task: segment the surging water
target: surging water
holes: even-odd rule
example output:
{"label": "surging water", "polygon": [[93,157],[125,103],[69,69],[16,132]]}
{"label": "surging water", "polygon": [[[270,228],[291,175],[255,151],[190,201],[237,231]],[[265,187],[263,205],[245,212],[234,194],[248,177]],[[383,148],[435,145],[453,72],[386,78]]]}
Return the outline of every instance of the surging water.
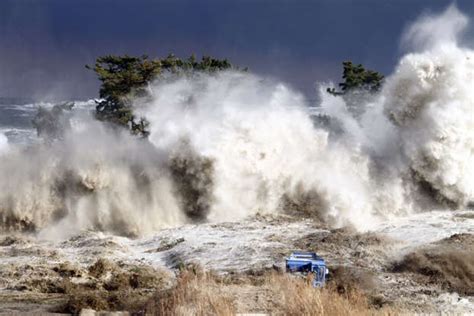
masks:
{"label": "surging water", "polygon": [[[322,88],[320,107],[339,128],[337,133],[318,124],[308,113],[309,104],[301,94],[280,83],[246,73],[226,72],[213,75],[199,74],[183,78],[170,78],[150,85],[151,101],[136,100],[135,110],[149,119],[151,134],[148,142],[112,130],[88,116],[81,116],[61,140],[48,145],[38,144],[27,147],[11,146],[0,158],[0,215],[3,230],[35,230],[48,237],[65,236],[86,229],[98,229],[124,235],[140,235],[189,222],[235,220],[258,213],[297,212],[319,217],[335,226],[351,224],[362,230],[371,228],[379,219],[430,207],[426,203],[448,202],[450,206],[463,207],[474,200],[474,98],[472,84],[474,77],[473,51],[457,45],[456,38],[468,19],[452,6],[440,16],[425,18],[412,25],[404,40],[423,44],[420,50],[404,56],[380,93],[361,100],[357,115],[350,111],[343,98],[327,95]],[[433,26],[442,25],[444,36],[434,39],[428,35]]]}
{"label": "surging water", "polygon": [[196,76],[157,86],[153,92],[156,97],[153,103],[144,110],[145,116],[150,119],[151,125],[150,141],[158,148],[171,153],[183,139],[201,156],[210,158],[213,163],[213,191],[208,218],[212,220],[231,220],[258,213],[271,213],[281,210],[284,205],[283,197],[299,204],[308,204],[306,211],[318,213],[338,225],[351,222],[361,227],[369,223],[373,208],[369,193],[371,189],[368,158],[358,149],[349,149],[341,143],[328,141],[328,132],[315,127],[305,108],[303,97],[281,84],[269,82],[248,74],[224,73],[217,76]]}

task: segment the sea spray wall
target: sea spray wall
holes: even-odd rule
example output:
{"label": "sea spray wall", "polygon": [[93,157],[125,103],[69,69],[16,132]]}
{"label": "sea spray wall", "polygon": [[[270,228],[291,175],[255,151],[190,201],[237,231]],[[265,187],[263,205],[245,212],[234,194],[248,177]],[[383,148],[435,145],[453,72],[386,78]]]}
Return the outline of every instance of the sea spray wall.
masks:
{"label": "sea spray wall", "polygon": [[170,153],[184,140],[200,156],[209,158],[213,163],[213,198],[207,218],[211,220],[233,220],[257,213],[276,213],[289,204],[306,204],[305,211],[331,221],[338,225],[352,223],[362,228],[369,225],[372,214],[371,188],[367,157],[356,148],[350,149],[338,143],[328,143],[328,132],[315,127],[307,112],[303,97],[281,84],[271,82],[249,74],[228,72],[215,76],[199,75],[155,86],[153,91],[154,101],[143,110],[150,123],[151,132],[150,141],[159,149]]}
{"label": "sea spray wall", "polygon": [[240,73],[223,73],[216,76],[198,75],[192,78],[180,79],[155,86],[156,99],[143,109],[151,124],[150,142],[114,131],[90,118],[83,118],[76,128],[67,132],[63,138],[51,144],[16,149],[2,158],[0,167],[5,180],[0,183],[3,229],[42,231],[43,236],[51,237],[90,228],[128,235],[146,234],[163,227],[178,225],[192,221],[212,221],[233,220],[258,213],[274,213],[285,209],[285,204],[331,221],[336,225],[354,223],[364,229],[372,214],[368,160],[359,150],[348,149],[341,143],[328,144],[328,131],[316,129],[306,111],[302,96],[277,83],[269,82],[252,75]]}
{"label": "sea spray wall", "polygon": [[439,199],[463,206],[474,200],[474,51],[458,46],[456,39],[467,24],[467,18],[453,6],[441,15],[432,17],[428,16],[415,23],[408,31],[405,40],[421,47],[421,51],[403,57],[395,73],[388,81],[383,94],[386,98],[384,105],[387,114],[397,126],[401,139],[401,146],[411,169],[415,172],[417,179],[427,184]]}
{"label": "sea spray wall", "polygon": [[[12,146],[0,156],[0,217],[2,230],[31,230],[50,238],[64,237],[85,229],[97,229],[123,235],[141,235],[151,233],[161,228],[192,222],[235,220],[258,213],[292,212],[320,218],[335,226],[351,224],[362,230],[370,228],[379,218],[426,209],[447,201],[449,206],[461,207],[473,200],[474,137],[472,84],[474,75],[471,51],[457,46],[455,38],[466,18],[453,7],[439,17],[424,18],[410,29],[406,38],[425,42],[421,51],[405,56],[379,95],[367,97],[355,117],[347,109],[343,99],[321,92],[321,108],[339,128],[337,133],[320,125],[307,113],[308,104],[304,97],[283,84],[247,73],[229,72],[212,75],[199,74],[185,78],[173,78],[150,85],[151,101],[136,100],[136,110],[149,119],[151,133],[148,141],[111,129],[89,116],[76,117],[76,124],[55,142],[24,147]],[[428,40],[424,24],[456,26],[439,42]]]}
{"label": "sea spray wall", "polygon": [[151,146],[124,133],[117,134],[106,128],[96,121],[83,122],[83,129],[70,131],[62,140],[49,145],[36,146],[25,149],[12,150],[1,158],[0,166],[2,177],[0,193],[2,223],[4,230],[43,230],[44,235],[53,237],[75,233],[84,229],[98,229],[125,235],[134,235],[143,234],[170,225],[175,225],[185,222],[184,217],[177,207],[165,165],[166,159]]}

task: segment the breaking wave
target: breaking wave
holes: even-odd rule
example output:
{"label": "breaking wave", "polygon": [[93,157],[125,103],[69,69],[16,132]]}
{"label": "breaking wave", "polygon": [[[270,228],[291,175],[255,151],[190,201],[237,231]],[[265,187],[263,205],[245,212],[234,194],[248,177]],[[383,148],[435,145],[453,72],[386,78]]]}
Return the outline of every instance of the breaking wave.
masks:
{"label": "breaking wave", "polygon": [[[452,6],[439,16],[426,17],[415,23],[411,28],[406,39],[426,43],[422,52],[409,54],[402,59],[395,74],[389,79],[384,91],[385,100],[384,105],[386,111],[397,127],[400,135],[402,148],[410,166],[420,180],[427,183],[439,199],[446,200],[459,206],[464,206],[474,200],[474,93],[473,85],[474,75],[474,51],[458,46],[456,39],[459,34],[466,26],[468,19]],[[431,31],[442,27],[442,32],[438,33]]]}
{"label": "breaking wave", "polygon": [[[453,6],[440,16],[424,17],[412,26],[405,37],[406,42],[423,43],[416,52],[404,56],[380,93],[359,100],[356,115],[342,98],[329,95],[321,88],[321,101],[317,105],[331,123],[321,125],[320,116],[309,115],[310,105],[303,95],[281,83],[243,72],[225,72],[214,75],[198,74],[183,78],[170,78],[150,86],[151,100],[136,100],[135,109],[151,123],[149,140],[139,139],[112,129],[82,113],[58,141],[21,147],[11,145],[0,157],[0,225],[2,230],[30,230],[50,238],[67,236],[84,229],[95,229],[133,236],[147,234],[162,228],[191,222],[236,220],[259,213],[295,212],[318,217],[334,226],[353,225],[362,230],[368,229],[381,218],[424,209],[428,203],[445,203],[453,207],[463,207],[474,200],[474,89],[474,53],[457,45],[456,36],[467,23],[467,18]],[[443,35],[437,41],[427,35],[434,25],[443,25]],[[0,149],[4,142],[0,137]]]}

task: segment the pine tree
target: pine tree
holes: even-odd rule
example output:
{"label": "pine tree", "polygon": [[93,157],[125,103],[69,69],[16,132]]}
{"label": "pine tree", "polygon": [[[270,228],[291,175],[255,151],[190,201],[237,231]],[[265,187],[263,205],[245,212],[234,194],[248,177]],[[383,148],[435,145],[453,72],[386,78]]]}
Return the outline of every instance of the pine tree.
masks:
{"label": "pine tree", "polygon": [[109,122],[116,126],[123,126],[128,128],[134,134],[146,137],[148,134],[148,122],[143,118],[137,118],[133,111],[132,104],[132,100],[138,97],[144,97],[148,95],[147,85],[152,81],[167,73],[179,75],[189,74],[195,71],[206,72],[210,73],[233,68],[227,59],[220,60],[207,56],[202,57],[201,61],[197,61],[195,55],[183,60],[171,54],[165,58],[159,59],[150,59],[146,56],[138,57],[134,57],[126,55],[120,56],[108,55],[97,58],[94,67],[86,66],[86,68],[91,69],[97,74],[101,84],[99,95],[102,100],[97,103],[96,110],[96,118],[102,121]]}
{"label": "pine tree", "polygon": [[334,95],[343,95],[351,91],[356,90],[361,90],[367,92],[374,93],[379,91],[382,86],[383,82],[384,76],[378,72],[370,70],[366,70],[361,64],[355,65],[350,61],[345,61],[347,62],[343,62],[343,76],[344,82],[339,83],[340,91],[338,91],[334,88],[328,88],[326,91]]}

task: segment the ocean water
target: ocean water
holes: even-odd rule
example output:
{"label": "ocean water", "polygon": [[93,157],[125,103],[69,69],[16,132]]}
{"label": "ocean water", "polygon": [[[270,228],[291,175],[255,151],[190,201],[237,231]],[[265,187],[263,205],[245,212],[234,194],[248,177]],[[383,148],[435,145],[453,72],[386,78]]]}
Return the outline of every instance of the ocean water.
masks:
{"label": "ocean water", "polygon": [[0,133],[4,134],[8,139],[9,143],[22,144],[28,143],[37,140],[36,131],[34,130],[31,122],[37,110],[38,104],[31,103],[32,100],[27,100],[16,98],[0,98]]}

